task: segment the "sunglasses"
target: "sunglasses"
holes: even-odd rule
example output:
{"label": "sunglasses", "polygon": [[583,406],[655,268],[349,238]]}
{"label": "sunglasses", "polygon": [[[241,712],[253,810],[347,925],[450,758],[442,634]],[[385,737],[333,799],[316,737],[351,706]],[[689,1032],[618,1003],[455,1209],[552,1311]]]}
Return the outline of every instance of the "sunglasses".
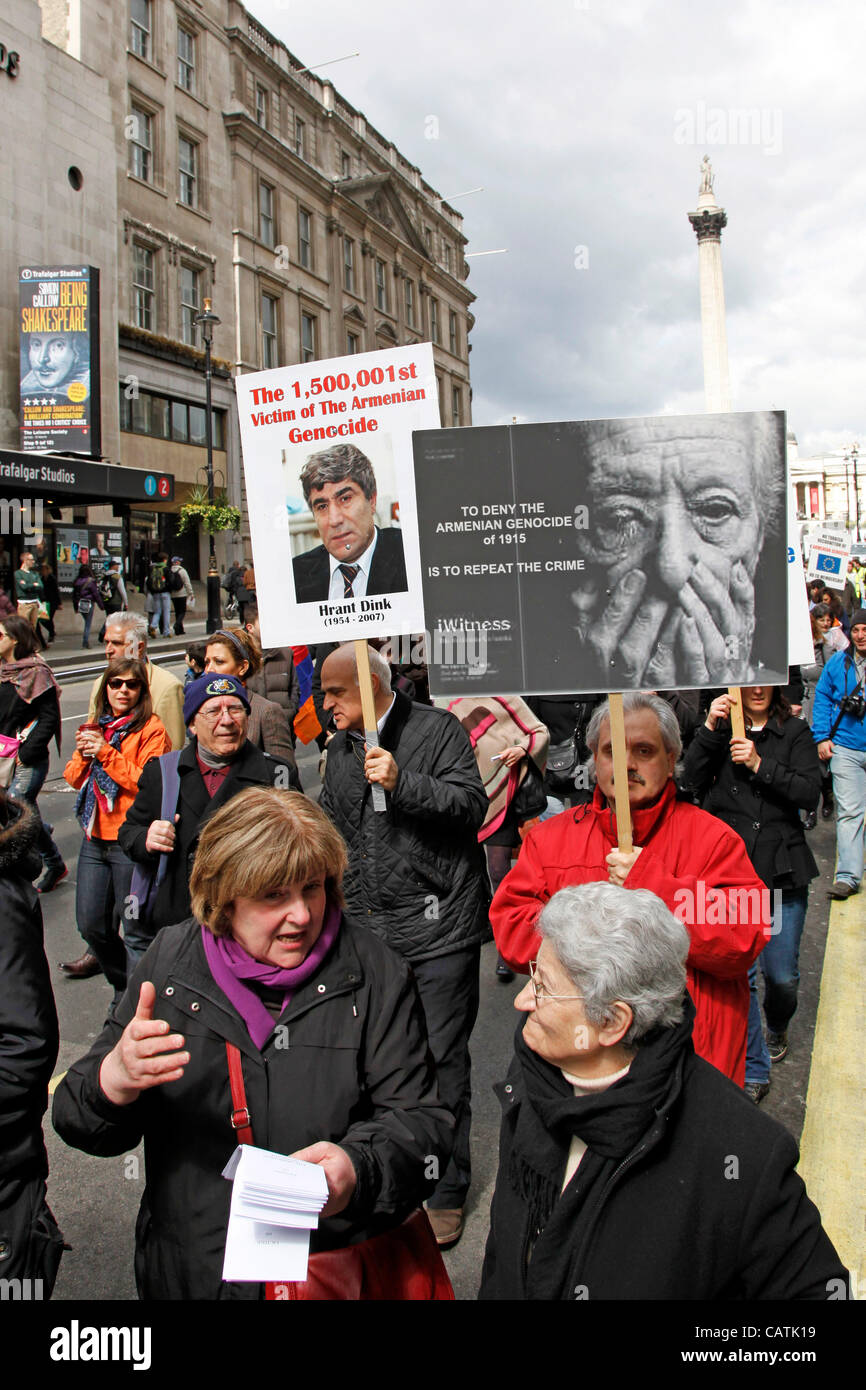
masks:
{"label": "sunglasses", "polygon": [[109,679],[108,686],[112,691],[117,691],[123,688],[127,688],[134,691],[140,690],[142,682],[136,678],[116,678]]}

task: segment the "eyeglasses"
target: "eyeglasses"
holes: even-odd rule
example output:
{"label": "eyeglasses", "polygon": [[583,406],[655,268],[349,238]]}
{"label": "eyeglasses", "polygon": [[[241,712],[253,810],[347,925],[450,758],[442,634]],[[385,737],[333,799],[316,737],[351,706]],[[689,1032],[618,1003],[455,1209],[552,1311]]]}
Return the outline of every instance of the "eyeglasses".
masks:
{"label": "eyeglasses", "polygon": [[529,960],[530,982],[534,992],[536,1005],[540,1005],[545,999],[554,1000],[582,1000],[583,996],[578,994],[560,995],[551,993],[538,981],[536,960]]}
{"label": "eyeglasses", "polygon": [[136,678],[121,678],[118,677],[109,679],[108,684],[109,689],[116,691],[125,688],[136,691],[141,689],[142,682]]}
{"label": "eyeglasses", "polygon": [[195,718],[201,718],[210,724],[216,724],[224,715],[228,715],[234,722],[239,723],[248,714],[243,704],[229,707],[221,706],[214,710],[199,710]]}

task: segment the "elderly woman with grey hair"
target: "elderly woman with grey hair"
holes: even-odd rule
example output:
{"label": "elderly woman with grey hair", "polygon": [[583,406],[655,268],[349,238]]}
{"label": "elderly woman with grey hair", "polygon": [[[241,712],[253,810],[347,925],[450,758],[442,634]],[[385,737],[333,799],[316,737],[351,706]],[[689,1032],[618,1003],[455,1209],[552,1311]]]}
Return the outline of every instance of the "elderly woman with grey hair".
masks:
{"label": "elderly woman with grey hair", "polygon": [[694,1053],[691,1034],[694,1010],[685,988],[689,935],[654,893],[597,883],[563,889],[552,897],[539,918],[541,941],[529,982],[514,1003],[523,1016],[507,1081],[496,1089],[503,1108],[499,1167],[479,1298],[486,1300],[709,1300],[826,1299],[847,1287],[846,1273],[795,1170],[798,1148],[784,1127],[754,1109],[737,1088]]}

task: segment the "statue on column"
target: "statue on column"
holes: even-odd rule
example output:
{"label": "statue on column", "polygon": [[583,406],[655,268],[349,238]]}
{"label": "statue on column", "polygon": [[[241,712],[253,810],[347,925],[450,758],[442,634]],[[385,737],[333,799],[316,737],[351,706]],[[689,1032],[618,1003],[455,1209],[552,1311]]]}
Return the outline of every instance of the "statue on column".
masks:
{"label": "statue on column", "polygon": [[700,194],[713,193],[713,175],[710,160],[708,155],[704,155],[701,164],[701,182],[699,192]]}

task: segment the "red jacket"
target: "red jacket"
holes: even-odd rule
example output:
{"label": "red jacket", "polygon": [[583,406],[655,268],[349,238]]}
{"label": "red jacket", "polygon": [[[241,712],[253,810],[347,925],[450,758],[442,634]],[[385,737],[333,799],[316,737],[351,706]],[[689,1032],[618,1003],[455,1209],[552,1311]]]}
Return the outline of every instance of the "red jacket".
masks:
{"label": "red jacket", "polygon": [[[633,842],[643,850],[628,875],[627,887],[648,889],[657,894],[690,932],[691,947],[687,961],[687,982],[697,1010],[694,1032],[695,1051],[741,1086],[744,1081],[749,996],[748,969],[766,943],[770,927],[769,893],[754,871],[741,838],[721,821],[690,804],[676,799],[674,782],[669,782],[656,804],[633,812]],[[533,828],[525,837],[518,861],[499,886],[489,913],[500,955],[516,970],[527,972],[529,960],[536,957],[541,938],[534,928],[541,908],[560,887],[608,879],[606,857],[617,844],[615,816],[596,787],[593,803],[561,814]]]}

